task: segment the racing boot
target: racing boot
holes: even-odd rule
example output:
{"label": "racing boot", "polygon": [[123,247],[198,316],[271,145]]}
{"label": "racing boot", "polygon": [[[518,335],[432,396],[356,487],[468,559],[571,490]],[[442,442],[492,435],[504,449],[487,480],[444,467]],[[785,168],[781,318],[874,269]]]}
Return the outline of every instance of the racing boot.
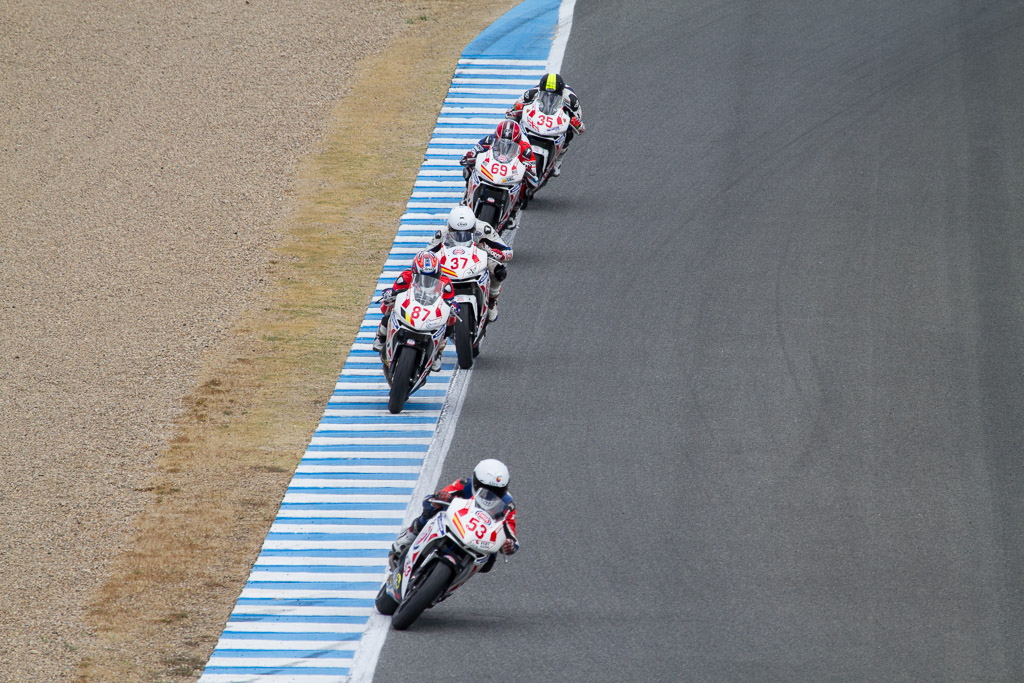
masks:
{"label": "racing boot", "polygon": [[551,174],[554,178],[560,176],[560,167],[562,162],[562,158],[560,156],[554,163]]}
{"label": "racing boot", "polygon": [[406,552],[413,542],[422,526],[418,518],[399,535],[393,543],[388,558],[389,568],[394,569],[401,558]]}
{"label": "racing boot", "polygon": [[497,320],[498,314],[497,300],[496,298],[489,301],[488,306],[488,322],[492,323]]}
{"label": "racing boot", "polygon": [[383,349],[386,338],[386,325],[383,319],[380,325],[379,325],[375,339],[373,343],[372,349],[378,353],[382,351]]}

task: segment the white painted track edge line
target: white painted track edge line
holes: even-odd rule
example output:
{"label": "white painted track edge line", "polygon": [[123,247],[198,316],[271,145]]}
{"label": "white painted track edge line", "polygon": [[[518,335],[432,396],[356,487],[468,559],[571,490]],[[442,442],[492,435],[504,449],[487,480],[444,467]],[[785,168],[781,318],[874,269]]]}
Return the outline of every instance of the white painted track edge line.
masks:
{"label": "white painted track edge line", "polygon": [[[422,465],[421,473],[404,518],[404,524],[408,525],[420,513],[423,498],[435,491],[451,441],[454,437],[457,423],[467,393],[472,371],[459,369],[452,378],[448,393],[436,428],[434,440]],[[369,618],[350,670],[350,683],[372,683],[378,660],[390,626],[390,618],[375,612]]]}
{"label": "white painted track edge line", "polygon": [[560,72],[563,59],[569,36],[571,31],[575,4],[576,0],[562,0],[559,10],[558,23],[551,49],[549,53],[547,67],[550,72]]}

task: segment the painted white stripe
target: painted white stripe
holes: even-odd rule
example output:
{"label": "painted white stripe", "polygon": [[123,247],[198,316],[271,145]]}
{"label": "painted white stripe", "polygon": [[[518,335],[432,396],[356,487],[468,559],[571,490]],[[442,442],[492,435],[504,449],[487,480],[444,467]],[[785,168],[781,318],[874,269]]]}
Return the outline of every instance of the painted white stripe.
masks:
{"label": "painted white stripe", "polygon": [[482,58],[460,58],[457,63],[461,65],[464,64],[485,65],[508,66],[535,66],[547,68],[548,62],[537,60],[502,59]]}
{"label": "painted white stripe", "polygon": [[[336,494],[314,493],[286,493],[283,499],[283,503],[323,503],[354,502],[407,503],[409,495],[397,495],[383,494],[370,496],[366,494]],[[264,548],[283,549],[290,549],[277,545],[273,546],[265,545]]]}
{"label": "painted white stripe", "polygon": [[[324,414],[329,417],[347,417],[370,416],[380,416],[383,414],[391,414],[384,410],[383,412],[379,409],[375,410],[371,409],[353,408],[328,408]],[[416,416],[435,417],[441,412],[437,410],[429,410],[427,411],[416,411]],[[381,372],[378,367],[377,372]]]}
{"label": "painted white stripe", "polygon": [[518,86],[519,95],[525,88],[529,88],[537,85],[537,78],[522,78],[494,79],[470,77],[460,77],[457,75],[451,80],[454,87],[469,86],[478,86],[508,88],[514,88]]}
{"label": "painted white stripe", "polygon": [[418,174],[418,178],[417,182],[424,182],[424,180],[418,180],[423,179],[441,177],[462,176],[462,170],[436,169],[429,169],[426,171],[422,171]]}
{"label": "painted white stripe", "polygon": [[[361,566],[374,567],[386,564],[386,557],[354,557],[310,556],[300,553],[286,555],[263,555],[259,556],[254,566],[258,568],[268,566],[288,565],[307,566]],[[306,514],[311,517],[317,515],[311,514]],[[394,511],[389,511],[389,514],[394,514]],[[346,611],[338,614],[348,614]]]}
{"label": "painted white stripe", "polygon": [[311,524],[289,523],[285,519],[272,524],[271,533],[286,533],[301,534],[318,533],[325,534],[329,533],[368,534],[390,534],[397,535],[402,529],[401,523],[386,525],[325,524]]}
{"label": "painted white stripe", "polygon": [[314,582],[329,581],[334,582],[343,581],[376,582],[383,581],[386,572],[382,570],[378,572],[361,574],[351,573],[326,573],[304,572],[278,572],[252,571],[249,581],[276,581],[289,582],[293,581],[308,582]]}
{"label": "painted white stripe", "polygon": [[[310,443],[313,445],[347,445],[351,444],[366,445],[395,445],[418,444],[429,444],[432,438],[428,437],[409,437],[405,438],[377,437],[358,438],[354,437],[320,437],[314,436]],[[381,389],[386,389],[386,385],[378,387]]]}
{"label": "painted white stripe", "polygon": [[[442,117],[448,114],[452,114],[456,115],[463,114],[491,114],[497,117],[504,117],[507,107],[498,106],[490,107],[460,107],[444,106],[440,112]],[[472,121],[480,121],[480,118],[473,118]]]}
{"label": "painted white stripe", "polygon": [[[358,641],[338,641],[314,640],[307,641],[297,640],[272,640],[233,635],[222,637],[216,645],[216,650],[297,650],[332,651],[354,651],[358,645]],[[351,660],[352,656],[345,658],[334,657],[330,658],[330,666],[347,666],[347,663],[340,663],[345,659]]]}
{"label": "painted white stripe", "polygon": [[478,136],[474,134],[462,136],[439,137],[433,138],[429,141],[429,145],[468,145],[468,147],[472,147],[478,140]]}
{"label": "painted white stripe", "polygon": [[540,76],[546,73],[543,69],[514,69],[492,68],[460,68],[456,68],[455,75],[482,75],[519,76],[533,76],[532,83],[536,84]]}
{"label": "painted white stripe", "polygon": [[414,192],[412,196],[415,198],[461,198],[465,196],[465,192],[441,192],[433,191],[429,193],[423,192]]}
{"label": "painted white stripe", "polygon": [[415,187],[432,188],[464,187],[465,183],[464,180],[459,179],[455,180],[416,180]]}
{"label": "painted white stripe", "polygon": [[547,70],[551,72],[560,72],[568,39],[571,31],[575,4],[576,0],[562,0],[559,10],[558,23],[550,52],[548,57]]}
{"label": "painted white stripe", "polygon": [[[300,510],[284,509],[277,517],[277,521],[286,521],[290,518],[304,518],[347,519],[352,517],[382,519],[400,518],[404,512],[403,510],[350,509],[342,510]],[[326,564],[342,566],[353,564],[364,564],[368,565],[381,564],[385,561],[379,558],[340,558],[336,560],[327,561],[331,558],[305,558],[297,563],[320,564]],[[256,559],[256,566],[263,564],[271,565],[278,564],[288,564],[292,562],[277,562],[277,556]]]}
{"label": "painted white stripe", "polygon": [[237,619],[247,615],[252,616],[328,617],[347,616],[359,617],[368,616],[376,611],[372,606],[364,607],[330,607],[308,606],[258,605],[242,605],[233,612],[231,618]]}
{"label": "painted white stripe", "polygon": [[234,621],[228,620],[225,631],[249,633],[361,633],[366,626],[362,623],[347,624],[335,623],[287,622],[268,622]]}
{"label": "painted white stripe", "polygon": [[522,89],[490,88],[479,86],[453,86],[450,91],[452,94],[461,94],[465,95],[472,94],[485,94],[509,97],[513,100],[517,99],[522,93]]}
{"label": "painted white stripe", "polygon": [[[241,657],[224,657],[214,654],[209,661],[208,666],[215,667],[239,667],[296,668],[294,669],[333,667],[346,667],[351,663],[351,658],[333,658],[326,660],[319,658],[315,658]],[[242,678],[236,677],[229,680],[239,681],[250,680],[246,674],[242,674]],[[253,679],[262,683],[266,680],[262,675]]]}
{"label": "painted white stripe", "polygon": [[299,467],[295,470],[297,474],[318,473],[344,473],[348,472],[369,473],[397,473],[418,474],[420,466],[391,466],[351,465],[304,465],[300,463]]}
{"label": "painted white stripe", "polygon": [[263,674],[259,675],[206,673],[202,675],[198,683],[344,683],[350,679],[346,677],[340,677],[328,675],[308,675],[296,673],[278,674]]}
{"label": "painted white stripe", "polygon": [[[293,590],[246,588],[240,593],[240,598],[257,599],[276,599],[283,598],[299,600],[340,598],[341,597],[359,599],[375,599],[378,589],[364,591],[352,590],[319,590],[313,589]],[[390,548],[391,542],[389,541],[386,546]]]}
{"label": "painted white stripe", "polygon": [[[317,427],[316,432],[327,431],[401,431],[433,431],[433,424],[406,424],[395,422],[394,423],[374,424],[352,424],[322,423]],[[361,383],[356,384],[347,384],[343,387],[358,387],[367,386],[367,384]],[[338,384],[340,389],[342,384]],[[380,371],[377,372],[379,377]]]}

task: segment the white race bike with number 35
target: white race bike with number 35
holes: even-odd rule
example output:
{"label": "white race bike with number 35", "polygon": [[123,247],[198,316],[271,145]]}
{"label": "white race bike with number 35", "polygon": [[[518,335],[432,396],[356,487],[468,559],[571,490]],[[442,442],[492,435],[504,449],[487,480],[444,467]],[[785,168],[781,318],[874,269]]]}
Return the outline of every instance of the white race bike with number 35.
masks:
{"label": "white race bike with number 35", "polygon": [[409,395],[425,384],[433,362],[442,353],[446,343],[445,333],[452,307],[443,299],[441,281],[437,278],[415,274],[411,287],[397,296],[388,323],[386,341],[380,353],[385,377],[390,386],[388,408],[391,413],[400,413]]}
{"label": "white race bike with number 35", "polygon": [[449,504],[434,498],[433,503],[446,506],[427,522],[396,567],[390,571],[378,593],[375,604],[381,614],[392,615],[392,627],[397,630],[405,630],[427,609],[444,600],[485,566],[509,539],[516,540],[505,520],[508,512],[504,499],[489,490],[481,488],[469,499],[453,498]]}
{"label": "white race bike with number 35", "polygon": [[572,118],[563,108],[563,96],[554,92],[546,91],[540,93],[535,99],[523,108],[521,120],[526,135],[533,149],[537,166],[538,188],[543,187],[551,176],[551,172],[556,160],[561,157]]}
{"label": "white race bike with number 35", "polygon": [[520,148],[518,144],[510,140],[496,139],[491,147],[476,156],[474,168],[468,179],[465,200],[478,219],[493,226],[501,234],[509,227],[512,210],[517,204],[524,187],[524,181],[527,171],[526,164],[519,159]]}

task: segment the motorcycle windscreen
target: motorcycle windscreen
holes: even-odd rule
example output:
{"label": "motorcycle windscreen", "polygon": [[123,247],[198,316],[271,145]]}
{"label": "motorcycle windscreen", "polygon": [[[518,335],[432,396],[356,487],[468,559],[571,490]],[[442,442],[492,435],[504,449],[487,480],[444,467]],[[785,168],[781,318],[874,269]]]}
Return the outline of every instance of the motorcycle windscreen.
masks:
{"label": "motorcycle windscreen", "polygon": [[411,288],[414,300],[421,305],[426,306],[431,306],[442,296],[442,284],[440,279],[436,276],[421,273],[414,275]]}
{"label": "motorcycle windscreen", "polygon": [[538,103],[538,107],[541,113],[547,115],[555,115],[559,110],[563,101],[562,95],[554,92],[546,91],[540,94]]}
{"label": "motorcycle windscreen", "polygon": [[488,489],[482,488],[475,493],[476,505],[486,512],[495,520],[499,519],[504,512],[507,506],[502,497]]}
{"label": "motorcycle windscreen", "polygon": [[491,148],[491,155],[493,160],[503,164],[510,164],[518,155],[520,148],[518,144],[510,140],[498,139],[494,143]]}
{"label": "motorcycle windscreen", "polygon": [[449,229],[445,236],[444,241],[445,246],[468,246],[474,243],[474,237],[475,227],[468,230],[459,230]]}

